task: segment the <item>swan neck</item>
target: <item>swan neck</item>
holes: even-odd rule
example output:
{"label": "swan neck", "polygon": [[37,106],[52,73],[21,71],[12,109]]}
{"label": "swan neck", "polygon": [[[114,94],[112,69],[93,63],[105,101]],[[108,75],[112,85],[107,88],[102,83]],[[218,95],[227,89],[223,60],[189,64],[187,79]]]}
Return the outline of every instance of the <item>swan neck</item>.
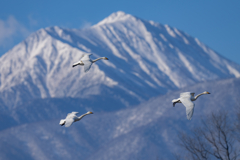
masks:
{"label": "swan neck", "polygon": [[84,116],[89,115],[86,113],[78,117],[78,121],[82,119]]}
{"label": "swan neck", "polygon": [[98,58],[94,60],[92,60],[93,63],[101,59],[104,59],[104,57],[99,57],[101,58]]}
{"label": "swan neck", "polygon": [[199,96],[203,95],[205,93],[200,93],[202,94],[198,94],[197,97],[196,95],[194,99],[196,100]]}

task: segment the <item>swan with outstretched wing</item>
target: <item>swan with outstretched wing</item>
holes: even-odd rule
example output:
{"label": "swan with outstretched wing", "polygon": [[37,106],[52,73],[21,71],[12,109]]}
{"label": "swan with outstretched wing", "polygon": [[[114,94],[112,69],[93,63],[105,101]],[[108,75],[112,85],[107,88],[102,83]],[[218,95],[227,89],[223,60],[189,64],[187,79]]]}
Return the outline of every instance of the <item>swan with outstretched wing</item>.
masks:
{"label": "swan with outstretched wing", "polygon": [[90,56],[93,54],[83,54],[78,62],[74,63],[72,67],[74,67],[78,65],[82,65],[84,66],[84,70],[85,72],[89,71],[89,68],[90,70],[92,64],[101,59],[107,60],[109,59],[105,57],[101,57],[97,59],[93,60],[90,59]]}
{"label": "swan with outstretched wing", "polygon": [[172,100],[173,106],[174,108],[176,103],[181,103],[186,107],[186,111],[187,119],[190,120],[191,120],[193,115],[195,103],[194,105],[193,101],[194,101],[200,96],[206,94],[210,94],[210,93],[206,91],[202,93],[197,95],[197,96],[194,97],[194,94],[196,93],[190,92],[185,92],[180,94],[180,98],[176,99],[174,99]]}
{"label": "swan with outstretched wing", "polygon": [[65,119],[61,119],[59,125],[63,126],[64,124],[66,128],[67,127],[71,126],[73,122],[76,122],[80,120],[85,116],[91,114],[93,114],[93,112],[88,111],[88,112],[78,117],[77,114],[79,113],[77,112],[68,113]]}

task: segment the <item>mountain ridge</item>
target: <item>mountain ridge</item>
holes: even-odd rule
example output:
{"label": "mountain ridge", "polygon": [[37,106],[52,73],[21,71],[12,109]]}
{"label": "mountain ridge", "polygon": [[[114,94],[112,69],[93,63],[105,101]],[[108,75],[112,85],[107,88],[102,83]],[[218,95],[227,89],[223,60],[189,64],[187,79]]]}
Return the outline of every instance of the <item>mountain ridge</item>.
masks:
{"label": "mountain ridge", "polygon": [[[240,78],[233,78],[223,80],[201,83],[175,91],[171,91],[165,95],[155,97],[135,107],[123,109],[119,111],[107,112],[96,112],[93,116],[88,116],[78,123],[74,123],[69,129],[58,125],[60,119],[66,115],[67,106],[55,105],[59,112],[52,119],[48,117],[52,113],[48,105],[44,105],[34,114],[29,106],[26,113],[32,113],[31,116],[22,114],[23,111],[19,108],[16,114],[20,116],[22,120],[28,120],[22,124],[0,131],[0,136],[2,140],[0,143],[0,158],[11,159],[16,155],[24,157],[23,159],[78,159],[81,157],[84,159],[104,160],[111,159],[154,159],[158,157],[161,159],[173,159],[173,153],[182,153],[182,150],[176,145],[177,135],[180,131],[188,132],[189,129],[199,126],[200,120],[213,112],[226,111],[233,117],[235,110],[239,103],[238,98],[240,94],[239,88],[240,82]],[[179,96],[179,94],[185,91],[195,91],[196,94],[202,92],[206,89],[212,94],[201,96],[195,103],[195,112],[191,121],[187,120],[185,108],[181,103],[172,108],[171,100]],[[43,118],[39,121],[33,121],[37,112],[40,118]],[[83,112],[88,108],[79,108],[79,111]],[[6,146],[10,146],[8,150],[5,149]],[[75,110],[72,105],[71,109]]]}
{"label": "mountain ridge", "polygon": [[[206,46],[198,40],[175,28],[150,21],[143,20],[122,12],[116,12],[93,26],[82,30],[74,29],[66,29],[55,26],[41,29],[30,35],[27,39],[16,46],[0,58],[0,77],[0,92],[2,104],[10,109],[18,106],[28,101],[36,98],[63,97],[84,98],[103,95],[103,97],[113,99],[122,104],[123,109],[124,107],[138,104],[160,94],[165,94],[167,91],[179,89],[186,86],[205,81],[231,77],[240,77],[240,65],[226,59]],[[84,73],[82,67],[71,68],[71,65],[78,60],[82,54],[92,52],[94,58],[105,56],[109,58],[109,61],[99,61],[93,65],[91,69],[88,73]]]}

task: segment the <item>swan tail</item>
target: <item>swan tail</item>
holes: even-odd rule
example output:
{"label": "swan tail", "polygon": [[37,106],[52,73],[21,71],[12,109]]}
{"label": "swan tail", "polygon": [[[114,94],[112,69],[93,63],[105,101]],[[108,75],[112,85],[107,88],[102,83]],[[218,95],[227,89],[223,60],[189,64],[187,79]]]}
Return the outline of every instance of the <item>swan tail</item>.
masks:
{"label": "swan tail", "polygon": [[180,103],[180,100],[178,99],[174,99],[172,100],[173,106],[174,108],[175,106],[176,103]]}
{"label": "swan tail", "polygon": [[76,66],[79,65],[79,62],[75,63],[71,66],[74,67]]}
{"label": "swan tail", "polygon": [[173,102],[173,107],[175,107],[175,104],[178,102]]}
{"label": "swan tail", "polygon": [[61,119],[59,125],[63,126],[65,123],[65,119]]}

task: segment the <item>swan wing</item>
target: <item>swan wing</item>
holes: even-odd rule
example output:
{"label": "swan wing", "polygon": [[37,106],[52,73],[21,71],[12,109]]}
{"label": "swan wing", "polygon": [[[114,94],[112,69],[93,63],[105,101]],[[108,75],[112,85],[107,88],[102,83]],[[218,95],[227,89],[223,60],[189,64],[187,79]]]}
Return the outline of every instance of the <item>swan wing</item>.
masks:
{"label": "swan wing", "polygon": [[85,72],[89,71],[90,67],[91,69],[92,62],[90,61],[83,61],[84,65],[84,70]]}
{"label": "swan wing", "polygon": [[72,118],[67,118],[65,123],[65,127],[67,127],[71,126],[74,121],[74,119]]}
{"label": "swan wing", "polygon": [[86,61],[84,60],[89,61],[90,61],[90,56],[93,54],[84,54],[81,59],[82,61]]}
{"label": "swan wing", "polygon": [[187,97],[185,98],[191,97],[191,92],[182,92],[184,93],[180,93],[180,98]]}
{"label": "swan wing", "polygon": [[181,97],[180,100],[185,107],[186,107],[186,111],[187,119],[190,120],[191,120],[192,116],[193,116],[194,108],[194,104],[191,100],[190,97],[191,99],[191,95],[188,97]]}
{"label": "swan wing", "polygon": [[75,117],[79,112],[70,112],[72,113],[68,113],[66,119],[69,118]]}
{"label": "swan wing", "polygon": [[82,59],[85,54],[82,54],[80,57],[80,61]]}

